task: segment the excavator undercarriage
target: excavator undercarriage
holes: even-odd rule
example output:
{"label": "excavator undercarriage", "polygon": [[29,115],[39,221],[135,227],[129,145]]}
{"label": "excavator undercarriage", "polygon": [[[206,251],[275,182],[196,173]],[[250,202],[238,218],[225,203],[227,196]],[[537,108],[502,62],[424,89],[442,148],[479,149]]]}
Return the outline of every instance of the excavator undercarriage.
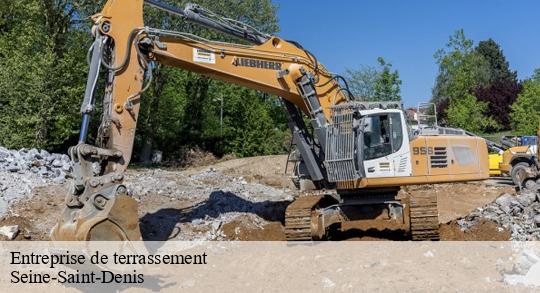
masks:
{"label": "excavator undercarriage", "polygon": [[400,233],[402,237],[418,241],[433,240],[439,240],[439,227],[436,195],[425,195],[401,198],[397,198],[398,191],[386,190],[380,190],[376,192],[357,194],[347,194],[341,197],[334,191],[320,191],[304,192],[292,203],[287,208],[285,214],[285,234],[288,241],[304,241],[333,239],[333,232],[342,232],[354,229],[363,231],[374,230],[381,234],[386,231],[394,231]]}

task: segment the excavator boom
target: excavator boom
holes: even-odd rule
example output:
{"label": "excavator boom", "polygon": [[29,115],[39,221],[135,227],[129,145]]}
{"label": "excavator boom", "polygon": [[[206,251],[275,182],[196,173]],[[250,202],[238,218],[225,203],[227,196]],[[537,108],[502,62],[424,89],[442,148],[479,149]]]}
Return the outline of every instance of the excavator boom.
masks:
{"label": "excavator boom", "polygon": [[[51,234],[53,240],[141,240],[136,202],[129,196],[123,179],[131,157],[142,95],[149,86],[155,62],[161,63],[281,97],[288,115],[288,123],[298,155],[294,172],[302,189],[313,189],[312,193],[300,198],[288,207],[285,216],[285,233],[290,240],[323,239],[328,228],[345,221],[364,220],[377,206],[382,212],[377,216],[401,225],[409,225],[413,240],[438,240],[438,220],[436,196],[432,193],[406,202],[396,197],[401,185],[467,181],[488,178],[487,149],[484,140],[467,136],[463,130],[435,128],[414,133],[409,129],[400,102],[370,103],[354,101],[344,78],[328,71],[312,54],[297,43],[264,33],[244,23],[218,15],[197,5],[189,4],[183,10],[155,0],[108,0],[101,12],[93,16],[95,40],[91,48],[91,60],[86,91],[81,108],[82,122],[79,143],[68,151],[74,164],[74,177],[61,218]],[[223,42],[208,40],[194,34],[146,27],[143,20],[144,3],[232,37],[239,42]],[[91,117],[96,114],[96,85],[100,76],[105,76],[105,91],[102,98],[101,124],[97,130],[95,146],[87,143]],[[308,118],[309,128],[305,123],[304,116]]]}
{"label": "excavator boom", "polygon": [[[72,185],[61,220],[54,228],[51,236],[54,240],[140,239],[136,204],[128,195],[123,182],[124,172],[130,162],[142,94],[148,86],[144,81],[146,76],[151,76],[152,61],[184,69],[282,97],[296,120],[301,120],[299,109],[311,118],[313,127],[322,139],[325,135],[324,128],[330,118],[329,107],[346,101],[350,96],[348,90],[341,87],[338,78],[331,74],[307,51],[298,45],[258,31],[248,25],[215,14],[195,4],[188,4],[184,10],[153,0],[109,0],[101,12],[93,16],[94,25],[93,32],[95,39],[91,49],[92,56],[85,95],[81,108],[82,122],[79,143],[68,151],[75,165]],[[237,38],[241,43],[226,43],[207,40],[185,32],[177,32],[145,27],[143,19],[143,3],[179,16],[186,20]],[[97,131],[97,145],[88,145],[86,141],[91,117],[95,114],[95,95],[97,80],[101,74],[105,74],[106,88],[103,98],[103,109],[101,125]],[[302,154],[311,161],[309,169],[315,179],[319,181],[323,180],[320,155],[310,148],[305,129],[296,127],[296,141],[303,146]]]}

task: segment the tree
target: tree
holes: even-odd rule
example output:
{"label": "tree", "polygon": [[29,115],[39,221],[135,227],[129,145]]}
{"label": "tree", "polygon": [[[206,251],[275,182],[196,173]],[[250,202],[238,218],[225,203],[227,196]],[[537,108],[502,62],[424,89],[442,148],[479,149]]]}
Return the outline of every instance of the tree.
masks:
{"label": "tree", "polygon": [[9,147],[45,147],[53,150],[61,149],[75,141],[78,130],[79,119],[78,106],[84,91],[84,82],[86,73],[85,48],[87,30],[82,30],[75,24],[78,6],[87,5],[92,1],[68,1],[24,0],[5,2],[0,9],[0,72],[0,144]]}
{"label": "tree", "polygon": [[517,80],[517,73],[510,70],[508,61],[506,59],[501,48],[492,38],[485,41],[481,41],[475,49],[476,53],[482,56],[487,63],[489,79],[488,77],[488,85],[478,86],[474,93],[479,101],[483,101],[488,103],[488,108],[487,113],[497,121],[501,128],[505,130],[510,129],[510,119],[509,121],[510,106],[516,99],[522,89]]}
{"label": "tree", "polygon": [[517,72],[509,70],[509,64],[504,55],[502,50],[498,44],[491,38],[484,41],[479,42],[478,46],[475,48],[475,52],[483,57],[487,64],[489,72],[489,84],[499,81],[504,80],[517,81]]}
{"label": "tree", "polygon": [[349,69],[346,70],[346,78],[353,94],[357,99],[364,100],[373,100],[375,96],[375,87],[380,74],[378,70],[373,67],[368,66],[364,66],[357,70]]}
{"label": "tree", "polygon": [[366,101],[401,101],[400,88],[402,82],[399,78],[399,72],[396,70],[392,71],[392,64],[386,62],[381,56],[377,60],[380,67],[379,69],[367,66],[365,66],[358,70],[347,69],[346,73],[346,77],[353,93],[359,99]]}
{"label": "tree", "polygon": [[447,118],[450,125],[470,131],[474,133],[482,133],[488,130],[492,130],[497,129],[497,123],[491,117],[485,116],[485,114],[487,107],[487,103],[478,101],[476,99],[473,95],[468,94],[460,99],[451,99],[447,112]]}
{"label": "tree", "polygon": [[[445,121],[451,126],[472,129],[483,132],[496,127],[493,119],[486,115],[487,104],[484,102],[478,102],[472,95],[477,88],[489,85],[489,65],[483,56],[473,49],[473,40],[467,39],[462,29],[455,32],[450,38],[445,48],[438,50],[434,56],[439,67],[439,71],[433,91],[431,101],[437,104],[438,116],[438,121]],[[467,125],[472,121],[471,117],[466,116],[470,114],[478,115],[473,119],[485,119],[485,121],[476,121],[476,125]],[[473,107],[467,110],[466,107]]]}
{"label": "tree", "polygon": [[[231,90],[242,92],[241,99],[232,99],[225,95],[225,124],[223,144],[223,153],[233,153],[239,157],[252,156],[253,154],[262,155],[266,155],[284,152],[290,141],[290,132],[280,120],[286,118],[282,115],[275,117],[270,116],[274,109],[280,109],[279,113],[283,113],[279,102],[265,94],[257,93],[251,90],[245,89],[231,84],[228,88]],[[209,120],[206,124],[212,128],[207,131],[219,132],[219,122],[216,115],[209,115],[209,117],[215,117],[213,124]]]}
{"label": "tree", "polygon": [[480,86],[484,86],[489,84],[489,67],[487,61],[473,49],[473,40],[467,39],[462,29],[455,32],[450,38],[445,48],[438,50],[434,56],[439,67],[439,70],[435,85],[432,92],[432,102],[437,103],[445,99],[462,98],[469,94],[475,89]]}
{"label": "tree", "polygon": [[524,135],[530,135],[535,134],[538,130],[540,118],[540,81],[532,80],[528,80],[523,83],[523,91],[519,95],[515,103],[511,107],[512,110],[510,116],[511,123],[517,133]]}
{"label": "tree", "polygon": [[382,68],[379,79],[375,82],[375,97],[382,101],[401,101],[400,91],[400,87],[402,82],[399,78],[399,74],[397,70],[393,71],[391,70],[392,64],[388,63],[380,56],[377,61]]}
{"label": "tree", "polygon": [[487,112],[490,116],[494,118],[496,122],[500,125],[502,129],[507,130],[511,128],[510,118],[511,106],[516,100],[523,87],[514,79],[500,79],[487,86],[476,89],[475,94],[477,100],[488,103]]}
{"label": "tree", "polygon": [[533,74],[530,79],[533,80],[540,82],[540,68],[538,68],[534,70]]}
{"label": "tree", "polygon": [[[281,140],[272,135],[289,136],[284,113],[284,109],[276,97],[267,96],[263,98],[254,90],[247,89],[211,79],[201,75],[176,68],[160,66],[155,70],[155,78],[149,90],[142,96],[141,113],[136,140],[137,153],[140,160],[148,161],[152,148],[164,151],[165,159],[170,160],[183,157],[178,151],[181,144],[187,148],[201,148],[219,155],[226,153],[234,153],[239,156],[248,156],[284,152],[284,148]],[[203,0],[195,2],[222,15],[246,22],[265,32],[273,33],[279,30],[276,15],[276,7],[268,0],[216,1]],[[154,9],[145,10],[146,25],[177,31],[187,31],[208,39],[238,43],[243,41],[191,23],[187,23],[181,18],[175,17]],[[220,131],[220,104],[215,100],[224,98],[224,130],[222,135]],[[252,125],[268,127],[271,134],[266,134]],[[242,143],[249,145],[258,147],[242,147]],[[256,109],[259,115],[251,115]]]}
{"label": "tree", "polygon": [[[90,33],[91,23],[88,17],[99,11],[106,0],[23,0],[7,2],[0,6],[0,145],[12,148],[41,147],[56,151],[66,151],[67,147],[77,142],[80,120],[79,108],[83,97],[87,73],[86,54],[92,40]],[[176,68],[158,66],[154,69],[155,77],[150,89],[141,96],[141,108],[135,142],[135,155],[147,160],[153,148],[165,151],[166,158],[173,159],[180,145],[202,148],[216,153],[233,152],[243,156],[283,152],[282,137],[288,135],[283,108],[276,97],[262,96],[256,91],[233,86]],[[232,0],[220,1],[200,0],[195,2],[221,14],[249,24],[271,34],[279,30],[276,13],[276,6],[269,0]],[[221,41],[245,43],[239,40],[188,22],[181,18],[145,5],[145,24],[151,27],[191,32],[206,38]],[[219,105],[212,100],[219,96],[225,96],[225,121],[235,129],[227,129],[222,137],[219,131]],[[268,127],[268,132],[258,137],[254,136],[258,130],[253,125]],[[97,98],[99,110],[103,84],[102,80],[98,83]],[[233,111],[232,104],[253,108],[243,111]],[[97,112],[92,122],[92,129],[96,129],[100,118]],[[171,4],[181,7],[188,1],[170,0]],[[253,147],[240,148],[242,140]],[[93,143],[96,133],[90,133],[89,143]],[[249,116],[250,124],[246,123]]]}

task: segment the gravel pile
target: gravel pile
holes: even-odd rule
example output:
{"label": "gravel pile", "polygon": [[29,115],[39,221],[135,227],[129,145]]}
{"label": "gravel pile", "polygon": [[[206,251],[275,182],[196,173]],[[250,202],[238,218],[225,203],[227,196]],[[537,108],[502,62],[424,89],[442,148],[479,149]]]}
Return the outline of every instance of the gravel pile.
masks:
{"label": "gravel pile", "polygon": [[457,220],[462,230],[469,230],[479,219],[486,219],[494,222],[507,229],[511,232],[511,240],[525,241],[526,240],[540,240],[540,193],[528,191],[524,191],[515,196],[508,194],[504,194],[488,205],[477,209],[463,219]]}
{"label": "gravel pile", "polygon": [[44,178],[52,180],[55,183],[64,183],[66,178],[66,174],[72,170],[71,162],[68,156],[64,154],[52,154],[44,150],[30,149],[10,150],[0,147],[0,172],[7,172],[24,174],[28,172],[36,174]]}
{"label": "gravel pile", "polygon": [[68,156],[60,154],[52,154],[44,150],[31,149],[9,150],[0,146],[0,217],[3,216],[11,204],[23,198],[30,196],[33,188],[50,184],[63,184],[66,180],[66,174],[72,171],[72,166]]}
{"label": "gravel pile", "polygon": [[226,238],[221,228],[226,224],[236,220],[259,230],[268,222],[282,220],[286,206],[293,200],[293,193],[287,189],[279,189],[256,183],[249,183],[242,177],[229,176],[212,168],[194,174],[188,175],[181,172],[167,171],[158,169],[133,172],[128,172],[126,179],[126,184],[131,195],[143,204],[156,196],[168,197],[172,201],[188,202],[190,207],[183,210],[164,212],[160,214],[143,216],[143,221],[149,229],[148,234],[156,235],[154,240],[164,240],[160,237],[168,236],[168,232],[162,235],[163,230],[176,230],[182,232],[172,236],[178,240],[218,240]]}
{"label": "gravel pile", "polygon": [[[173,200],[206,201],[212,194],[218,198],[218,194],[233,194],[237,197],[252,202],[270,200],[268,201],[291,200],[292,196],[290,190],[284,189],[279,189],[256,183],[249,183],[242,177],[237,177],[226,175],[212,168],[210,168],[196,174],[190,175],[186,175],[181,172],[175,171],[168,171],[160,169],[147,170],[127,173],[125,182],[131,195],[135,198],[141,200],[145,197],[159,195],[168,197]],[[228,204],[236,206],[238,202],[231,200]],[[227,208],[226,205],[219,207]]]}

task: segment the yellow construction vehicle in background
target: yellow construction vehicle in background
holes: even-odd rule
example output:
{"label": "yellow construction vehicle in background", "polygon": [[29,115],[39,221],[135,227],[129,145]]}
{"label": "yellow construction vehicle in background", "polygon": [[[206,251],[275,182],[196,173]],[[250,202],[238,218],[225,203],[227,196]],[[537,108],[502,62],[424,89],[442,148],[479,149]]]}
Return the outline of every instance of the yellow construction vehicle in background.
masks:
{"label": "yellow construction vehicle in background", "polygon": [[504,152],[501,156],[502,158],[499,167],[501,174],[511,177],[514,184],[520,188],[527,188],[531,189],[536,187],[540,175],[539,168],[540,170],[540,165],[538,161],[538,138],[529,136],[529,140],[521,145],[511,147],[504,151]]}
{"label": "yellow construction vehicle in background", "polygon": [[499,153],[492,153],[488,155],[489,157],[489,175],[494,177],[498,177],[503,175],[500,164],[503,162],[503,154]]}
{"label": "yellow construction vehicle in background", "polygon": [[[489,156],[488,154],[489,168],[489,175],[493,177],[498,177],[503,175],[503,172],[501,172],[500,165],[503,160],[504,148],[504,146],[502,145],[486,139],[486,143],[488,148]],[[470,133],[470,135],[475,135],[471,133]]]}
{"label": "yellow construction vehicle in background", "polygon": [[[409,230],[413,240],[435,240],[439,238],[437,200],[436,194],[403,199],[396,196],[402,185],[471,181],[486,179],[489,175],[487,149],[485,139],[466,135],[465,131],[437,127],[414,133],[409,129],[400,103],[368,103],[355,101],[343,77],[331,73],[308,51],[297,43],[260,32],[246,24],[220,16],[197,5],[188,4],[184,10],[153,0],[109,0],[101,12],[94,16],[94,42],[91,49],[91,60],[86,91],[81,110],[83,115],[79,144],[69,149],[69,154],[75,165],[71,190],[59,221],[50,235],[55,240],[141,240],[138,224],[137,203],[128,194],[122,180],[131,157],[142,92],[149,86],[144,84],[145,76],[150,76],[155,61],[281,97],[288,114],[288,121],[299,156],[295,168],[295,178],[314,188],[301,194],[285,211],[285,234],[289,240],[325,239],[330,228],[354,221],[387,220],[390,226]],[[250,45],[212,41],[189,33],[145,27],[143,20],[143,3],[179,16],[186,20],[237,38]],[[103,68],[106,85],[102,100],[103,109],[96,145],[87,145],[90,117],[95,114],[95,86]],[[310,128],[304,124],[304,114],[310,122]]]}

